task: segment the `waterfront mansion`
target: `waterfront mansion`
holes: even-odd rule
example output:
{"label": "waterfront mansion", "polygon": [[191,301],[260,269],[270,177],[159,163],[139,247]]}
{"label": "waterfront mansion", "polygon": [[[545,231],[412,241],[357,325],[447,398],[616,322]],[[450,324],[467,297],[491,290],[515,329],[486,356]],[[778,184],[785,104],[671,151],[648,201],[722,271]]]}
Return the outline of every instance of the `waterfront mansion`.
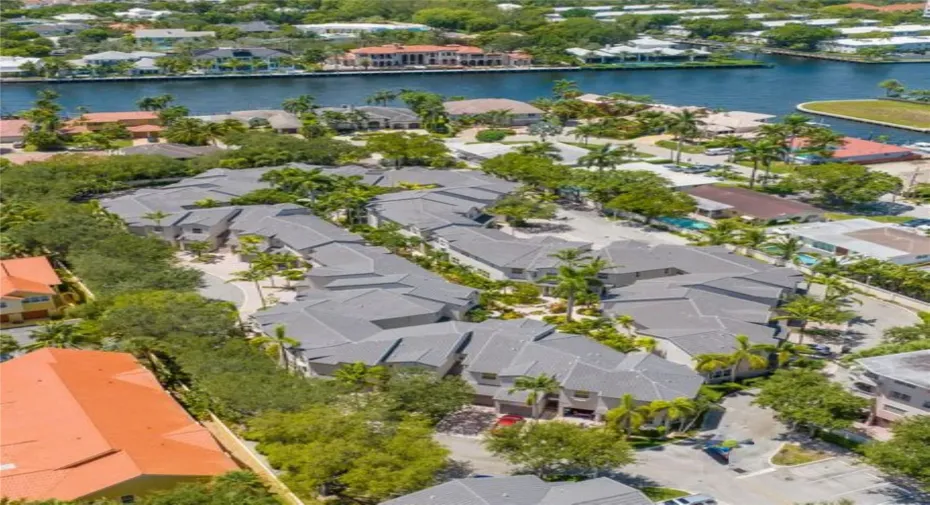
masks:
{"label": "waterfront mansion", "polygon": [[479,47],[459,45],[410,45],[388,44],[383,46],[364,47],[351,50],[336,58],[335,63],[352,67],[377,67],[436,66],[452,67],[473,66],[530,66],[531,56],[522,52],[487,52]]}

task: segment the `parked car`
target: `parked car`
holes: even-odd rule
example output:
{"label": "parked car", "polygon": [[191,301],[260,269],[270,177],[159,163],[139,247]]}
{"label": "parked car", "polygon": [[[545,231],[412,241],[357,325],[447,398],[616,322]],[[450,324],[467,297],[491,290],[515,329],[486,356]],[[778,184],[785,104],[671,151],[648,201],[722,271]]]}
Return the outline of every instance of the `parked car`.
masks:
{"label": "parked car", "polygon": [[712,497],[707,495],[691,495],[689,496],[676,498],[658,503],[657,505],[717,505],[718,502]]}
{"label": "parked car", "polygon": [[725,155],[729,155],[735,152],[732,148],[709,148],[705,150],[704,154],[712,156]]}
{"label": "parked car", "polygon": [[828,345],[822,344],[815,344],[808,344],[808,346],[814,353],[816,357],[829,357],[833,355],[833,351]]}
{"label": "parked car", "polygon": [[690,167],[682,167],[680,172],[688,174],[694,174],[707,173],[717,168],[710,165],[694,165]]}
{"label": "parked car", "polygon": [[919,229],[925,226],[930,226],[930,219],[925,219],[922,218],[918,219],[912,219],[908,221],[901,223],[901,226],[913,228],[917,228]]}
{"label": "parked car", "polygon": [[496,420],[492,428],[492,430],[504,427],[511,426],[524,422],[525,418],[522,416],[514,414],[508,414],[502,416]]}

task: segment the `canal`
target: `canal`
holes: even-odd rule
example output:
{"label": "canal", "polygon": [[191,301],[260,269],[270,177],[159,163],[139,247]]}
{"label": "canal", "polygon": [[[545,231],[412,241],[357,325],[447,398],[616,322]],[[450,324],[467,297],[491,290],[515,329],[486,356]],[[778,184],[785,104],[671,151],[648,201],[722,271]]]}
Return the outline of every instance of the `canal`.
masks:
{"label": "canal", "polygon": [[[605,94],[615,92],[650,95],[660,102],[681,105],[699,105],[730,110],[744,110],[782,115],[792,112],[798,103],[812,100],[870,98],[881,94],[877,84],[884,79],[898,79],[910,87],[930,88],[930,64],[860,64],[766,55],[759,55],[760,59],[776,64],[774,68],[735,69],[518,73],[512,74],[391,75],[356,77],[237,79],[56,84],[4,84],[0,92],[3,113],[10,113],[27,108],[40,88],[53,88],[62,94],[61,102],[70,113],[82,105],[93,111],[132,110],[140,97],[169,93],[194,113],[214,113],[232,110],[275,108],[286,98],[311,93],[321,105],[363,104],[365,97],[378,90],[408,88],[469,97],[502,97],[523,100],[549,95],[554,79],[573,79],[586,92]],[[833,119],[823,119],[835,129],[846,134],[865,138],[885,134],[896,144],[927,139],[930,135]]]}

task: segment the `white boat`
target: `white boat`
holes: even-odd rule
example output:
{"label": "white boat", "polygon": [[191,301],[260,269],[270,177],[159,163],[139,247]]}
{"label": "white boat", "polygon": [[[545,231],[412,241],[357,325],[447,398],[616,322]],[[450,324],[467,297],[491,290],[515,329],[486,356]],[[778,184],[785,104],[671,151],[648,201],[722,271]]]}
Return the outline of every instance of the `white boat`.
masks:
{"label": "white boat", "polygon": [[930,154],[930,142],[915,142],[915,143],[902,146],[905,148],[920,152],[926,154]]}

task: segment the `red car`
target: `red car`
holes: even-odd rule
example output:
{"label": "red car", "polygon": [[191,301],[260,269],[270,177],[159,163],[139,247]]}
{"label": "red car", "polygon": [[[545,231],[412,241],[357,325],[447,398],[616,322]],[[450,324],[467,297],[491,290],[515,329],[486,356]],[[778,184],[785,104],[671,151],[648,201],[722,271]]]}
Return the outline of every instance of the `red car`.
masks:
{"label": "red car", "polygon": [[497,429],[503,427],[512,426],[524,422],[525,418],[522,416],[514,414],[507,414],[497,419],[492,429]]}

